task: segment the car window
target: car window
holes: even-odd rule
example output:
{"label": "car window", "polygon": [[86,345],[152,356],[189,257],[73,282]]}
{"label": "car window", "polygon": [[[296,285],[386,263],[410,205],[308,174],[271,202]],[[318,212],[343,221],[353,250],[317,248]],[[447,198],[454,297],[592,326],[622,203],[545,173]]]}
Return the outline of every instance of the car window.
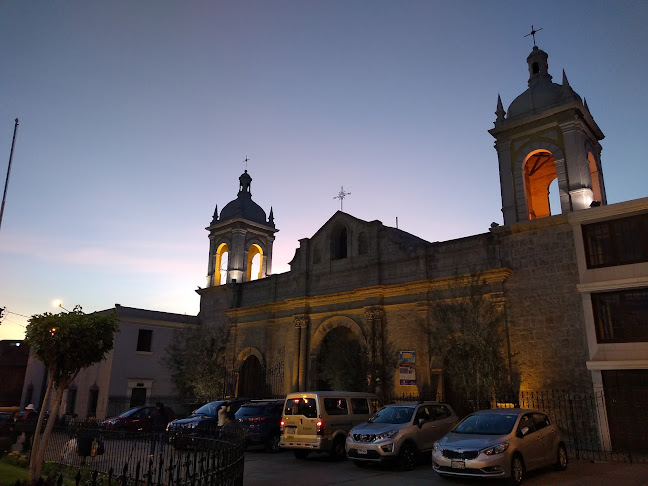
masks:
{"label": "car window", "polygon": [[454,428],[453,433],[464,434],[499,435],[510,434],[518,418],[517,414],[480,413],[479,413],[467,417]]}
{"label": "car window", "polygon": [[429,407],[430,411],[431,419],[434,420],[441,420],[447,418],[451,416],[451,414],[447,407],[443,405],[433,405]]}
{"label": "car window", "polygon": [[412,418],[415,408],[403,406],[385,406],[369,419],[369,422],[376,423],[401,424],[409,423]]}
{"label": "car window", "polygon": [[368,402],[366,398],[351,398],[351,403],[352,409],[354,414],[369,414],[369,406]]}
{"label": "car window", "polygon": [[324,398],[324,407],[328,415],[348,415],[348,407],[347,402],[345,398]]}
{"label": "car window", "polygon": [[528,433],[531,433],[535,431],[535,428],[532,416],[532,414],[525,414],[520,420],[519,425],[517,430],[521,432],[523,428],[528,427],[529,429]]}
{"label": "car window", "polygon": [[540,430],[550,425],[550,422],[548,418],[545,414],[539,413],[534,413],[533,416],[533,420],[535,427],[536,430]]}
{"label": "car window", "polygon": [[223,402],[224,401],[215,401],[206,404],[194,411],[193,414],[198,415],[206,415],[210,416],[215,417],[218,409]]}
{"label": "car window", "polygon": [[286,401],[284,412],[285,415],[302,415],[307,418],[315,418],[318,416],[317,411],[316,399],[312,398],[294,398]]}
{"label": "car window", "polygon": [[383,406],[382,402],[378,399],[377,398],[374,398],[370,399],[371,408],[371,412],[373,413],[381,409]]}
{"label": "car window", "polygon": [[414,422],[415,424],[418,423],[419,419],[423,419],[426,421],[430,421],[430,415],[429,410],[427,406],[420,406],[417,411]]}

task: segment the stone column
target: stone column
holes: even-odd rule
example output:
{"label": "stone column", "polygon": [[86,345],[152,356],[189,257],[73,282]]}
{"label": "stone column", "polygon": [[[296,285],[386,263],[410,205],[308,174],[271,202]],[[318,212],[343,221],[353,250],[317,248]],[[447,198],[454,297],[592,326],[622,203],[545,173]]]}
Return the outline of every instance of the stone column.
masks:
{"label": "stone column", "polygon": [[308,339],[309,316],[306,314],[302,314],[294,316],[295,327],[299,327],[299,355],[298,378],[298,390],[303,392],[306,388],[307,367],[308,347]]}
{"label": "stone column", "polygon": [[300,333],[301,329],[299,320],[297,315],[294,318],[293,355],[292,371],[291,384],[291,392],[298,391],[299,387],[299,370],[300,348]]}

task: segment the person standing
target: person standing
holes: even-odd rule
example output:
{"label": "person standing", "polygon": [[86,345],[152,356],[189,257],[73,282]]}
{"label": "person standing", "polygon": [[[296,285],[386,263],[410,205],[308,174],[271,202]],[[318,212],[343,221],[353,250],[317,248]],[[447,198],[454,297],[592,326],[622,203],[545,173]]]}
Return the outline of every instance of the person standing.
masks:
{"label": "person standing", "polygon": [[31,448],[31,442],[33,434],[35,430],[38,418],[34,405],[30,403],[25,409],[24,412],[20,418],[20,422],[22,422],[22,427],[24,431],[24,440],[22,446],[22,452],[29,452]]}
{"label": "person standing", "polygon": [[157,402],[151,416],[152,432],[150,454],[151,458],[154,455],[157,443],[163,444],[163,438],[168,422],[168,416],[164,404],[160,402]]}

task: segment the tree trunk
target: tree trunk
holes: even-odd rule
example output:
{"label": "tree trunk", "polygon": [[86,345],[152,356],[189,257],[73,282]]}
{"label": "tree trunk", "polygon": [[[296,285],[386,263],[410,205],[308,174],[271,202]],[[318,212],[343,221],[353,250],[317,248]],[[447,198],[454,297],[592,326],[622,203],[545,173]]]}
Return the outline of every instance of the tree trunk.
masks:
{"label": "tree trunk", "polygon": [[53,384],[53,380],[48,375],[48,383],[42,404],[37,423],[36,428],[33,434],[33,442],[31,448],[29,468],[29,477],[30,481],[38,480],[33,474],[35,466],[35,455],[34,453],[38,448],[41,442],[41,429],[50,395]]}
{"label": "tree trunk", "polygon": [[42,439],[39,444],[39,447],[37,451],[32,450],[32,455],[30,463],[30,481],[36,481],[40,477],[44,456],[53,427],[61,404],[64,391],[64,386],[59,386],[55,392],[55,400],[50,414],[50,418],[47,423]]}

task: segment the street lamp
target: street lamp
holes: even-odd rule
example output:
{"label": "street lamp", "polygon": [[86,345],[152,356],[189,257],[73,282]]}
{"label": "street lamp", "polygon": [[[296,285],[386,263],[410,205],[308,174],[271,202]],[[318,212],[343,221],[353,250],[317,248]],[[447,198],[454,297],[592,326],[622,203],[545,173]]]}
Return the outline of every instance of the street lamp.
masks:
{"label": "street lamp", "polygon": [[57,299],[53,301],[52,304],[54,307],[58,307],[69,313],[72,312],[62,306],[62,301],[59,299]]}

